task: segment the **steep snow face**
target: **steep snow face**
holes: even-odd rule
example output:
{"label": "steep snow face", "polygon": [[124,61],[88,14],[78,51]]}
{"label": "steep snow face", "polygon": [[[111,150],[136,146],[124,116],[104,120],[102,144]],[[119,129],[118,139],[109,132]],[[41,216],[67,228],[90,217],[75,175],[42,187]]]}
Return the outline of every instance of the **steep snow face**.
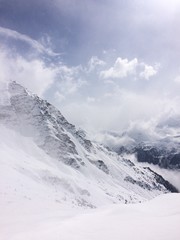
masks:
{"label": "steep snow face", "polygon": [[8,87],[9,104],[0,106],[0,139],[1,189],[1,193],[4,205],[10,202],[25,202],[37,204],[43,202],[49,204],[67,203],[72,205],[88,207],[94,208],[103,204],[120,202],[125,203],[144,201],[160,194],[172,191],[176,191],[173,186],[169,185],[159,176],[148,168],[144,168],[108,150],[102,146],[89,141],[82,130],[78,130],[64,118],[60,112],[47,102],[32,94],[13,81]]}

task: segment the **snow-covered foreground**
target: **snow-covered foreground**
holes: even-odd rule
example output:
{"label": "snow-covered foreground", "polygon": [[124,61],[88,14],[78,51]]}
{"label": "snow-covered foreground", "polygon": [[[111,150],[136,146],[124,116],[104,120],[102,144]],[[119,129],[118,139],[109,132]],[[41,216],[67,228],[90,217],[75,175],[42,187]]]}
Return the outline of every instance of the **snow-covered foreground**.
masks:
{"label": "snow-covered foreground", "polygon": [[[0,143],[0,165],[1,163],[0,173],[0,240],[89,240],[110,239],[114,240],[119,239],[127,240],[134,239],[180,240],[180,194],[165,194],[158,197],[153,200],[138,204],[110,204],[106,198],[101,197],[98,191],[98,186],[95,180],[91,180],[92,191],[90,196],[93,201],[99,208],[86,210],[88,209],[75,199],[79,197],[78,192],[71,193],[71,186],[76,186],[77,183],[85,189],[87,189],[86,183],[87,179],[78,174],[74,170],[63,164],[56,165],[52,159],[45,155],[43,151],[33,144],[31,138],[25,138],[16,133],[1,126],[0,130],[1,134]],[[65,180],[61,182],[56,182],[57,178],[52,178],[53,182],[44,180],[50,172],[60,177]],[[83,196],[85,192],[80,192]],[[67,184],[71,181],[71,185]]]}
{"label": "snow-covered foreground", "polygon": [[[160,176],[148,169],[140,166],[136,163],[105,148],[101,145],[89,141],[82,130],[78,130],[64,118],[60,112],[47,102],[28,92],[21,86],[11,82],[8,94],[10,101],[2,101],[12,105],[0,105],[0,240],[70,240],[117,239],[164,239],[173,240],[180,239],[179,229],[180,211],[180,194],[167,194],[149,202],[149,200],[159,195],[171,192],[176,190]],[[143,201],[147,203],[135,205],[125,205],[125,203],[138,203]]]}
{"label": "snow-covered foreground", "polygon": [[124,205],[126,204],[115,205],[111,205],[101,208],[93,210],[85,210],[66,207],[60,204],[58,205],[45,206],[44,204],[30,205],[24,208],[23,204],[16,209],[13,204],[6,208],[1,209],[0,222],[0,229],[1,235],[0,239],[5,240],[97,240],[101,239],[106,240],[121,240],[119,239],[128,240],[142,240],[180,240],[180,194],[165,194],[158,197],[145,203]]}

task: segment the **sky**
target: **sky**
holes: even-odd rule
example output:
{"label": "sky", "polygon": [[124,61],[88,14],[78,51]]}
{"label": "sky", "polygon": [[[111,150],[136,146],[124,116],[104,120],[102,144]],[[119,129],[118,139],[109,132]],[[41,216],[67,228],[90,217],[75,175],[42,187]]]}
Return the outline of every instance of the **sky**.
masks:
{"label": "sky", "polygon": [[89,131],[122,131],[134,122],[142,122],[179,114],[180,93],[180,0],[133,0],[45,0],[0,0],[0,82],[7,82],[11,80],[15,80],[36,94],[54,104],[70,122]]}

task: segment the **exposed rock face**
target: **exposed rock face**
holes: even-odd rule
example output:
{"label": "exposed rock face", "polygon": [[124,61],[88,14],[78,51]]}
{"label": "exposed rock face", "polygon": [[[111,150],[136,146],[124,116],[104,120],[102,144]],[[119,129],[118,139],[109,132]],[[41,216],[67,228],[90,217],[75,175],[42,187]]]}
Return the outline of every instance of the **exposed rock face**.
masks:
{"label": "exposed rock face", "polygon": [[120,149],[116,149],[116,152],[121,155],[126,154],[135,154],[136,158],[137,158],[138,162],[146,162],[151,164],[158,165],[162,168],[171,169],[180,169],[180,156],[179,147],[177,144],[176,148],[173,146],[168,146],[165,144],[160,144],[162,145],[157,144],[145,143],[140,143],[135,146],[122,146],[118,148]]}
{"label": "exposed rock face", "polygon": [[159,183],[165,186],[169,191],[173,193],[177,193],[178,191],[174,186],[167,181],[160,175],[153,171],[148,167],[144,167],[144,169],[147,169],[153,173],[155,178],[157,182],[158,183]]}
{"label": "exposed rock face", "polygon": [[133,184],[135,184],[141,187],[141,188],[151,190],[156,189],[157,186],[155,185],[153,189],[150,185],[143,181],[136,180],[129,176],[127,176],[127,178],[126,176],[124,180]]}
{"label": "exposed rock face", "polygon": [[101,160],[96,160],[98,161],[89,161],[93,164],[98,168],[107,174],[109,174],[109,170],[106,164]]}
{"label": "exposed rock face", "polygon": [[133,149],[132,150],[133,153],[135,153],[139,162],[146,162],[158,165],[163,168],[176,169],[180,169],[180,153],[176,152],[179,151],[174,149],[175,148],[169,149],[167,149],[163,147],[153,146],[146,146],[142,144],[143,145],[139,145]]}

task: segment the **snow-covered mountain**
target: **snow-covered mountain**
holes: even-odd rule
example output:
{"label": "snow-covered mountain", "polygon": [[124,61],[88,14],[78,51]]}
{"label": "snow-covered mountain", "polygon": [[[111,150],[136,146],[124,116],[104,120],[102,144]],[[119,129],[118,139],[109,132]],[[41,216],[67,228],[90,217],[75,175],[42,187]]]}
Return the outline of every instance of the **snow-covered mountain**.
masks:
{"label": "snow-covered mountain", "polygon": [[0,190],[2,205],[13,204],[18,203],[23,204],[31,202],[48,205],[64,203],[94,208],[103,204],[120,202],[124,203],[139,202],[150,199],[162,193],[175,192],[177,191],[169,182],[165,181],[162,177],[151,170],[140,166],[134,162],[109,150],[101,145],[88,140],[84,132],[68,122],[58,110],[46,101],[31,93],[23,87],[15,82],[1,84],[0,111],[0,155],[1,173]]}
{"label": "snow-covered mountain", "polygon": [[144,125],[141,123],[135,124],[131,126],[125,131],[121,133],[110,132],[102,133],[101,137],[102,141],[106,145],[111,149],[115,151],[120,154],[128,153],[129,154],[135,154],[138,161],[141,162],[146,162],[152,164],[158,165],[162,168],[173,169],[180,170],[180,126],[179,122],[180,116],[175,114],[170,114],[165,117],[158,119],[158,121],[144,123]]}

